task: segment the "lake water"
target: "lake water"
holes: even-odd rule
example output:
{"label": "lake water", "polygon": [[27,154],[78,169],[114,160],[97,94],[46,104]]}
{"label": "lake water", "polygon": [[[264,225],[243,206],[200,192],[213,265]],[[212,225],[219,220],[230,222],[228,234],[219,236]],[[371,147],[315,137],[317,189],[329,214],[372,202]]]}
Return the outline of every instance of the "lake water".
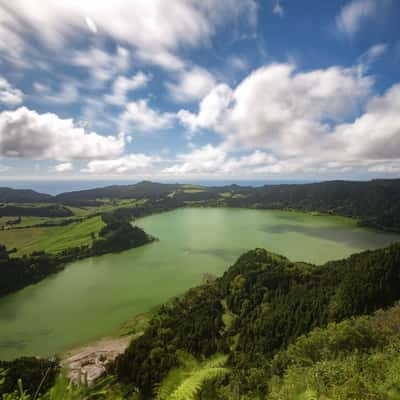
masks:
{"label": "lake water", "polygon": [[320,263],[334,259],[340,259],[360,250],[382,247],[400,239],[398,235],[379,233],[356,227],[354,221],[340,217],[316,216],[291,212],[236,209],[201,209],[187,208],[143,218],[137,223],[149,233],[157,237],[160,241],[118,254],[113,254],[83,260],[73,263],[60,273],[0,300],[0,359],[9,359],[24,355],[47,356],[111,333],[125,321],[200,283],[204,273],[220,275],[244,252],[255,247],[262,247],[284,255],[293,260]]}

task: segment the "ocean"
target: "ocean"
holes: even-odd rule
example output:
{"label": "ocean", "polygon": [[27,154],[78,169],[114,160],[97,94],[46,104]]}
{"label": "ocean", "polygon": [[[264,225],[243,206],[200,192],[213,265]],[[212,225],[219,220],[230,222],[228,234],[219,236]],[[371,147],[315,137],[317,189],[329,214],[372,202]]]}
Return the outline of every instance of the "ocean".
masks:
{"label": "ocean", "polygon": [[[113,185],[126,185],[138,183],[140,180],[17,180],[13,181],[7,180],[0,181],[0,187],[9,187],[15,189],[31,189],[41,193],[44,193],[54,195],[61,193],[82,190],[97,188]],[[154,180],[154,182],[167,183],[171,183],[194,184],[206,186],[224,186],[234,184],[242,186],[250,186],[255,187],[270,184],[298,184],[315,182],[316,181],[296,180],[181,180],[177,181],[175,180],[164,181]]]}

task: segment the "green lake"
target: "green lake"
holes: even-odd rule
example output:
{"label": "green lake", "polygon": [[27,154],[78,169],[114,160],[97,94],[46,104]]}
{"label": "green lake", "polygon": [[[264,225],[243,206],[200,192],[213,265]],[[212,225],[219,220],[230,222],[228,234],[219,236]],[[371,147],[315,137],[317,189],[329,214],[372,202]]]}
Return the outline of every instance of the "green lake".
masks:
{"label": "green lake", "polygon": [[209,209],[187,208],[143,218],[137,222],[148,233],[159,238],[157,242],[121,253],[82,260],[69,265],[65,270],[37,284],[28,287],[16,293],[0,299],[0,359],[9,359],[24,355],[46,356],[112,333],[125,321],[200,283],[204,272],[220,276],[239,255],[247,250],[260,247],[282,254],[293,260],[322,263],[328,260],[344,258],[353,253],[385,246],[399,239],[398,235],[376,232],[356,227],[355,221],[339,217],[317,216],[292,212],[213,208]]}

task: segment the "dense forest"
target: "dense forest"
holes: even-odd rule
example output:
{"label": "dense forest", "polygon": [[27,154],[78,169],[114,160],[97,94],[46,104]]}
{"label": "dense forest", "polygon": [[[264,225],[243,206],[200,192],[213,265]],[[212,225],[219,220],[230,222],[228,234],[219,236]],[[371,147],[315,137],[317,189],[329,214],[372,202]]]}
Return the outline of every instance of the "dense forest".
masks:
{"label": "dense forest", "polygon": [[0,205],[0,217],[11,216],[32,216],[39,217],[58,218],[69,217],[73,215],[72,211],[68,208],[62,205],[56,204],[51,204],[49,205],[32,206],[20,205]]}
{"label": "dense forest", "polygon": [[[268,252],[260,248],[245,254],[217,282],[190,290],[185,296],[175,299],[163,306],[142,336],[133,342],[126,352],[117,361],[115,366],[118,377],[126,383],[133,383],[143,395],[150,397],[159,382],[166,378],[172,368],[179,367],[179,352],[183,351],[203,360],[216,353],[227,353],[229,356],[226,366],[231,370],[230,376],[207,388],[209,399],[258,398],[267,396],[272,387],[272,383],[283,379],[280,384],[285,385],[285,374],[293,369],[293,357],[289,356],[294,351],[292,346],[305,340],[312,342],[306,350],[310,359],[322,360],[327,356],[329,360],[339,358],[342,350],[357,353],[357,350],[364,350],[363,346],[384,352],[385,346],[393,345],[387,336],[379,338],[389,326],[383,326],[378,334],[348,321],[355,316],[368,315],[381,308],[390,306],[400,299],[400,244],[385,249],[361,253],[341,261],[330,262],[320,267],[304,263],[293,263],[286,258]],[[373,395],[366,388],[354,397],[343,397],[363,399]],[[394,328],[387,335],[399,335],[399,331]],[[311,368],[315,366],[313,362],[304,365]],[[297,339],[312,332],[306,339]],[[334,370],[328,370],[324,373],[333,374]],[[399,363],[400,352],[395,354]],[[327,345],[326,353],[321,346]],[[322,343],[313,343],[314,338]],[[399,323],[398,317],[392,323]]]}
{"label": "dense forest", "polygon": [[[188,291],[185,295],[172,299],[161,307],[153,317],[142,335],[138,336],[110,368],[106,386],[94,396],[93,388],[60,389],[56,382],[57,393],[75,393],[75,397],[53,397],[52,390],[42,399],[78,398],[83,399],[200,399],[204,400],[255,399],[289,400],[300,399],[362,400],[370,398],[381,400],[398,399],[400,395],[400,305],[395,303],[400,299],[400,245],[393,245],[388,248],[360,253],[340,261],[329,262],[320,266],[302,263],[294,263],[285,258],[262,249],[258,249],[245,253],[219,279]],[[16,381],[6,377],[25,376],[24,390],[31,395],[46,370],[52,371],[49,383],[54,383],[55,365],[44,367],[41,360],[25,359],[8,364],[2,390],[11,392],[18,389]]]}

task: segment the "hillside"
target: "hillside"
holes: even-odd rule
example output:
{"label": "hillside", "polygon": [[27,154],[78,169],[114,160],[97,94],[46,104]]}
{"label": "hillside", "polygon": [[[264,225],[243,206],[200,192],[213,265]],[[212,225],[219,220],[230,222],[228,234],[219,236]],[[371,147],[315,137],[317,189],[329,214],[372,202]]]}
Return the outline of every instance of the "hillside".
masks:
{"label": "hillside", "polygon": [[[400,244],[385,249],[354,255],[347,259],[318,266],[301,263],[293,263],[283,257],[258,249],[245,254],[215,283],[190,290],[187,294],[163,306],[142,336],[132,343],[124,355],[119,358],[116,364],[116,371],[120,379],[126,383],[134,384],[143,394],[150,396],[157,384],[167,377],[169,371],[180,366],[180,352],[191,354],[200,360],[218,353],[228,354],[227,366],[231,372],[230,377],[216,383],[207,389],[209,394],[201,399],[226,399],[239,398],[235,393],[245,396],[240,398],[264,398],[270,389],[269,381],[277,374],[282,377],[291,364],[284,355],[277,359],[279,353],[288,349],[297,338],[319,327],[325,328],[328,323],[336,323],[352,317],[371,313],[378,309],[392,305],[400,296]],[[347,346],[351,352],[357,348],[356,331],[349,331],[341,346]],[[340,335],[327,332],[325,340],[340,340]],[[364,346],[380,347],[374,342]],[[309,350],[318,352],[318,348]]]}
{"label": "hillside", "polygon": [[93,201],[106,198],[113,199],[122,199],[133,198],[137,199],[144,198],[157,198],[168,195],[178,189],[182,185],[174,184],[163,184],[144,181],[131,185],[115,185],[102,188],[98,188],[60,194],[54,197],[54,200],[60,203],[75,203]]}
{"label": "hillside", "polygon": [[124,198],[139,198],[158,199],[168,197],[175,200],[179,204],[211,206],[243,207],[273,209],[294,209],[304,211],[328,213],[360,219],[360,225],[396,231],[400,231],[400,180],[394,180],[374,180],[366,182],[342,181],[335,181],[307,184],[266,185],[261,187],[243,187],[236,185],[220,187],[212,187],[144,182],[128,186],[112,186],[106,188],[60,194],[54,199],[58,202],[73,204],[83,204],[105,198],[119,199]]}
{"label": "hillside", "polygon": [[47,194],[39,193],[35,191],[26,189],[14,189],[6,187],[0,187],[0,203],[31,203],[48,202],[52,200],[52,196]]}
{"label": "hillside", "polygon": [[[167,184],[144,181],[131,185],[117,185],[93,189],[63,193],[56,196],[44,195],[32,191],[16,190],[5,188],[0,189],[0,201],[7,205],[2,207],[3,216],[35,216],[58,217],[66,216],[71,213],[65,206],[98,209],[112,206],[113,202],[130,201],[150,201],[149,209],[166,208],[162,206],[154,207],[154,203],[168,203],[167,209],[181,207],[186,205],[197,206],[232,207],[271,209],[290,209],[311,212],[318,212],[357,218],[361,226],[393,231],[400,231],[400,179],[392,180],[374,180],[365,182],[347,181],[332,181],[309,184],[291,184],[267,185],[260,187],[246,187],[235,185],[219,187],[211,187],[183,184]],[[43,202],[59,203],[59,208],[49,204],[40,208],[21,203],[40,203]],[[146,214],[153,213],[149,210]]]}

